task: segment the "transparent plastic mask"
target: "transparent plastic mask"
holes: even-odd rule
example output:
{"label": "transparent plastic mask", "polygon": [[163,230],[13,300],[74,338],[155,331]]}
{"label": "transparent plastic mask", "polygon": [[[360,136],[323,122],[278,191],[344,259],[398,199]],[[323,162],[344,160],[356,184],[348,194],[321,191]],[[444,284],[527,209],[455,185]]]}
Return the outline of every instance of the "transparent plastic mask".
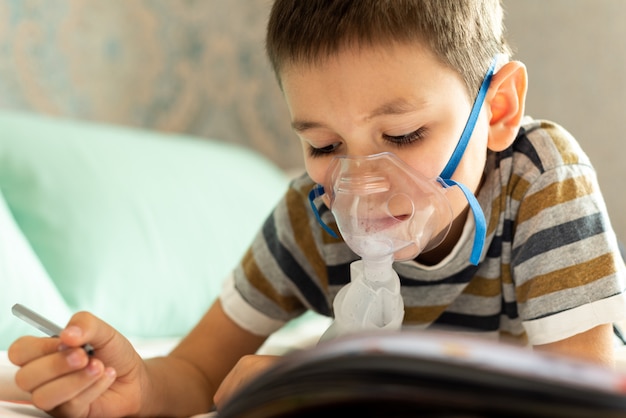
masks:
{"label": "transparent plastic mask", "polygon": [[445,195],[446,187],[438,178],[429,179],[417,172],[390,152],[366,156],[343,156],[335,158],[329,168],[325,189],[330,202],[330,209],[334,215],[341,234],[348,246],[363,259],[375,259],[393,255],[393,259],[400,261],[414,258],[421,253],[439,245],[449,231],[453,215],[450,204]]}

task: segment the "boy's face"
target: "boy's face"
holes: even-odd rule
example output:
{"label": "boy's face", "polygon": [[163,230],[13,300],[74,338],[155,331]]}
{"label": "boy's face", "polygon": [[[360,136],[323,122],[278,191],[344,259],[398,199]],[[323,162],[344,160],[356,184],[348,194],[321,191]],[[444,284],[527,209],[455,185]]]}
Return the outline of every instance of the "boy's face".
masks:
{"label": "boy's face", "polygon": [[[325,186],[325,175],[333,157],[341,155],[362,156],[390,151],[423,175],[433,178],[440,174],[452,154],[467,121],[474,98],[468,96],[464,82],[457,73],[440,63],[430,51],[415,45],[396,44],[392,46],[345,49],[335,56],[315,65],[293,65],[285,68],[281,74],[282,86],[291,115],[293,128],[302,142],[306,169],[313,180]],[[476,191],[480,183],[485,163],[487,144],[488,122],[483,109],[479,118],[468,146],[459,165],[452,178]],[[466,199],[459,193],[450,197],[455,217],[467,207]]]}

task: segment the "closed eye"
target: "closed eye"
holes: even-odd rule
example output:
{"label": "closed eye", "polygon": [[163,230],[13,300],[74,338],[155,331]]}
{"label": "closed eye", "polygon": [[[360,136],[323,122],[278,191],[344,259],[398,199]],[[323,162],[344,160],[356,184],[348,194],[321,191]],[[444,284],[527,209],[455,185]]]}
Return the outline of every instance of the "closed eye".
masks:
{"label": "closed eye", "polygon": [[309,154],[312,158],[325,156],[333,153],[340,144],[339,143],[335,143],[324,147],[318,148],[311,146],[309,146]]}
{"label": "closed eye", "polygon": [[421,140],[426,137],[427,131],[426,127],[422,127],[412,132],[404,135],[395,136],[383,134],[383,138],[387,141],[399,146],[412,144],[417,141]]}

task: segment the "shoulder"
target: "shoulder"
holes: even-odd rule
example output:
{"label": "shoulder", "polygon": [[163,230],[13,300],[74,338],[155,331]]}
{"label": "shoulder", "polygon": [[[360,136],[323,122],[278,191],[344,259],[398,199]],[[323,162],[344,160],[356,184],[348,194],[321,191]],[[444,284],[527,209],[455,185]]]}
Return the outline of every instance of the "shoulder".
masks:
{"label": "shoulder", "polygon": [[292,179],[289,185],[287,193],[305,198],[308,200],[308,195],[315,185],[315,183],[309,176],[306,172],[305,172],[300,175]]}
{"label": "shoulder", "polygon": [[320,197],[319,192],[316,187],[317,185],[306,172],[299,176],[292,179],[284,196],[274,210],[273,215],[270,219],[272,228],[280,240],[286,242],[296,242],[305,239],[309,241],[307,245],[310,249],[330,243],[335,243],[343,240],[319,232],[323,230],[321,223],[334,230],[335,234],[339,235],[335,220],[331,212]]}
{"label": "shoulder", "polygon": [[570,179],[581,184],[593,184],[597,181],[595,171],[588,157],[572,134],[559,124],[546,120],[537,120],[526,117],[513,144],[504,151],[489,154],[487,171],[498,178],[494,180],[494,187],[501,187],[509,194],[519,199],[528,192],[535,192],[551,185],[565,182]]}
{"label": "shoulder", "polygon": [[520,165],[532,165],[540,174],[563,166],[578,165],[591,166],[589,159],[573,135],[562,126],[552,121],[526,118],[520,129],[516,138],[509,151],[510,156]]}

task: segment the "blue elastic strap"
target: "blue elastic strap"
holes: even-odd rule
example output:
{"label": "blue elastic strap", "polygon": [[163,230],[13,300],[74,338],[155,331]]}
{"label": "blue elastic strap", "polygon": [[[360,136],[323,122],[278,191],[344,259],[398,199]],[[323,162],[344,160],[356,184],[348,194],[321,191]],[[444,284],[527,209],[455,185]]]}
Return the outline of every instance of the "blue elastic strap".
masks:
{"label": "blue elastic strap", "polygon": [[456,169],[463,155],[468,144],[474,129],[494,72],[497,58],[494,58],[482,83],[461,136],[453,153],[450,159],[440,175],[444,180],[450,178]]}
{"label": "blue elastic strap", "polygon": [[308,198],[312,209],[317,221],[323,228],[327,232],[334,238],[338,238],[337,234],[322,220],[317,207],[314,203],[315,199],[322,196],[324,193],[324,189],[321,184],[317,184],[309,193]]}
{"label": "blue elastic strap", "polygon": [[464,185],[455,181],[450,178],[456,169],[465,151],[475,127],[479,115],[494,73],[497,60],[497,56],[492,62],[483,80],[467,121],[458,143],[450,159],[440,175],[441,179],[448,185],[456,185],[461,189],[467,199],[474,216],[475,224],[475,236],[470,261],[472,264],[477,265],[479,261],[485,244],[486,236],[486,221],[482,209],[473,193]]}
{"label": "blue elastic strap", "polygon": [[470,261],[473,265],[477,265],[479,263],[486,237],[486,221],[482,210],[475,196],[466,186],[451,179],[444,180],[445,181],[457,186],[461,189],[468,201],[473,214],[475,223],[475,236],[471,254],[470,257]]}

